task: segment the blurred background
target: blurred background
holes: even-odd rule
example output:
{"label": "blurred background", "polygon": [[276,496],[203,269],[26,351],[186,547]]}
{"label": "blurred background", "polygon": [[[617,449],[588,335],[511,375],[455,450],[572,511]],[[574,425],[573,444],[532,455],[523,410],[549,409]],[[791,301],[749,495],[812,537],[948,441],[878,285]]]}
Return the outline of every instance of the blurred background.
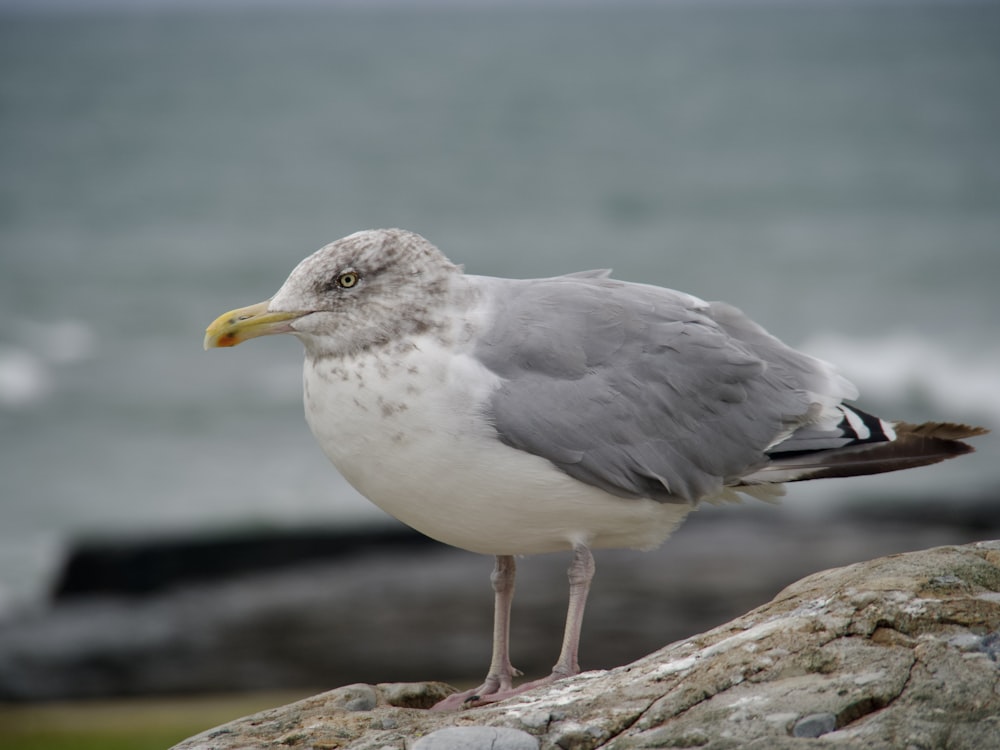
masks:
{"label": "blurred background", "polygon": [[[416,540],[350,489],[321,455],[301,417],[300,346],[293,338],[261,340],[232,351],[201,351],[202,330],[218,313],[269,297],[301,258],[333,239],[366,227],[397,226],[421,232],[470,273],[525,277],[612,266],[618,278],[664,285],[735,304],[787,342],[835,363],[862,388],[861,407],[891,418],[953,420],[1000,427],[1000,44],[1000,4],[983,2],[404,2],[0,0],[0,701],[27,701],[215,691],[330,688],[349,681],[478,678],[489,660],[491,561]],[[970,458],[901,474],[793,487],[781,508],[753,505],[700,512],[659,552],[602,554],[583,640],[586,666],[611,666],[760,604],[794,578],[822,567],[924,546],[997,536],[998,437],[989,435]],[[561,555],[523,561],[515,610],[514,661],[527,671],[546,671],[557,651],[566,593]]]}

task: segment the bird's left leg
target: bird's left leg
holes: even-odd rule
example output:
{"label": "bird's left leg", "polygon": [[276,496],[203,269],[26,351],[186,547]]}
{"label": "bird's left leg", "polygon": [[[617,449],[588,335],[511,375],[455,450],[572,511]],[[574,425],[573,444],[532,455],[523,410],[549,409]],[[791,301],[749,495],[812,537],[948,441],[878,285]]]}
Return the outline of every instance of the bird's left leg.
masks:
{"label": "bird's left leg", "polygon": [[561,650],[558,659],[549,676],[520,686],[517,692],[522,692],[531,688],[548,684],[562,678],[578,674],[580,670],[578,659],[579,643],[584,613],[590,587],[596,568],[593,556],[589,548],[581,543],[574,546],[574,555],[568,571],[569,589],[569,603]]}
{"label": "bird's left leg", "polygon": [[559,657],[553,668],[552,679],[575,675],[580,672],[578,660],[579,643],[584,613],[591,584],[596,568],[593,556],[589,548],[581,543],[574,546],[574,555],[568,571],[569,587],[569,604],[562,645]]}
{"label": "bird's left leg", "polygon": [[491,580],[495,595],[494,627],[491,665],[487,676],[483,684],[471,690],[451,695],[434,706],[434,710],[445,710],[459,708],[467,703],[483,697],[512,690],[514,677],[522,674],[510,663],[509,648],[510,616],[515,584],[516,565],[513,556],[497,556]]}

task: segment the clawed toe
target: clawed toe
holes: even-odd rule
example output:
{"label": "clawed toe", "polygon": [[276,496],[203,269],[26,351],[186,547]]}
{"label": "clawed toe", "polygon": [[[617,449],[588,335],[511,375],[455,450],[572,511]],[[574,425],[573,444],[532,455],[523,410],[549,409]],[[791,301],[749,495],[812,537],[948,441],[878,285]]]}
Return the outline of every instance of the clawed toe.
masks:
{"label": "clawed toe", "polygon": [[474,707],[478,705],[485,705],[483,699],[498,693],[495,688],[492,692],[484,686],[478,688],[456,693],[451,695],[435,704],[431,709],[434,711],[444,711],[459,710]]}
{"label": "clawed toe", "polygon": [[529,682],[517,687],[508,687],[504,689],[500,689],[499,685],[487,683],[475,689],[453,694],[433,706],[431,710],[437,711],[466,709],[488,705],[520,695],[533,689],[549,685],[569,675],[553,672],[549,676]]}
{"label": "clawed toe", "polygon": [[[481,701],[485,697],[509,690],[511,686],[511,675],[504,678],[491,674],[486,679],[483,684],[473,689],[453,694],[434,705],[431,710],[439,711],[444,710],[455,710],[472,707],[476,705],[482,705]],[[510,674],[521,674],[516,670],[510,668]]]}

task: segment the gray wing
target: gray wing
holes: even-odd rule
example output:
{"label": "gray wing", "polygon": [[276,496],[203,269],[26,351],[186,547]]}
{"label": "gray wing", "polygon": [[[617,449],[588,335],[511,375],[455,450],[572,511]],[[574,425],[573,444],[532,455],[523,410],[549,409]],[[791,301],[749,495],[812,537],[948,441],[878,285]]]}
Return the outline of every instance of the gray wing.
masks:
{"label": "gray wing", "polygon": [[802,425],[815,420],[822,409],[852,395],[851,387],[820,362],[787,347],[732,307],[661,288],[578,275],[551,279],[506,282],[494,288],[497,313],[490,329],[480,339],[474,354],[503,381],[488,405],[489,415],[502,442],[545,458],[572,476],[620,496],[692,502],[715,493],[768,461],[764,451]]}

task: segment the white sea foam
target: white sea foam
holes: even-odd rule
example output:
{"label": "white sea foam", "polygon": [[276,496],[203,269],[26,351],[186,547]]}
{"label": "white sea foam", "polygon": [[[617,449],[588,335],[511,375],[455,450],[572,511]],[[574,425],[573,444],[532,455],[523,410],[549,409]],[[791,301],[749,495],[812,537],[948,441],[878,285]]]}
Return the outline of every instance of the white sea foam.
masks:
{"label": "white sea foam", "polygon": [[44,322],[28,320],[16,321],[14,328],[21,343],[30,348],[47,361],[57,365],[70,364],[85,360],[92,356],[96,349],[97,336],[93,329],[83,321],[70,319]]}
{"label": "white sea foam", "polygon": [[0,343],[0,408],[21,409],[43,402],[54,390],[56,383],[56,372],[59,368],[79,362],[92,356],[96,348],[96,335],[92,328],[82,321],[68,320],[45,322],[29,320],[15,320],[11,326],[16,344]]}
{"label": "white sea foam", "polygon": [[[976,353],[953,351],[944,344],[910,333],[904,333],[879,338],[857,339],[835,334],[813,337],[800,347],[809,353],[833,363],[861,390],[860,402],[872,409],[892,409],[884,416],[908,420],[930,418],[942,420],[1000,424],[1000,340],[984,342],[984,348]],[[906,414],[906,409],[917,409],[931,414]]]}
{"label": "white sea foam", "polygon": [[49,369],[41,359],[31,352],[20,348],[0,345],[0,407],[11,408],[24,408],[41,401],[52,391],[52,377]]}

